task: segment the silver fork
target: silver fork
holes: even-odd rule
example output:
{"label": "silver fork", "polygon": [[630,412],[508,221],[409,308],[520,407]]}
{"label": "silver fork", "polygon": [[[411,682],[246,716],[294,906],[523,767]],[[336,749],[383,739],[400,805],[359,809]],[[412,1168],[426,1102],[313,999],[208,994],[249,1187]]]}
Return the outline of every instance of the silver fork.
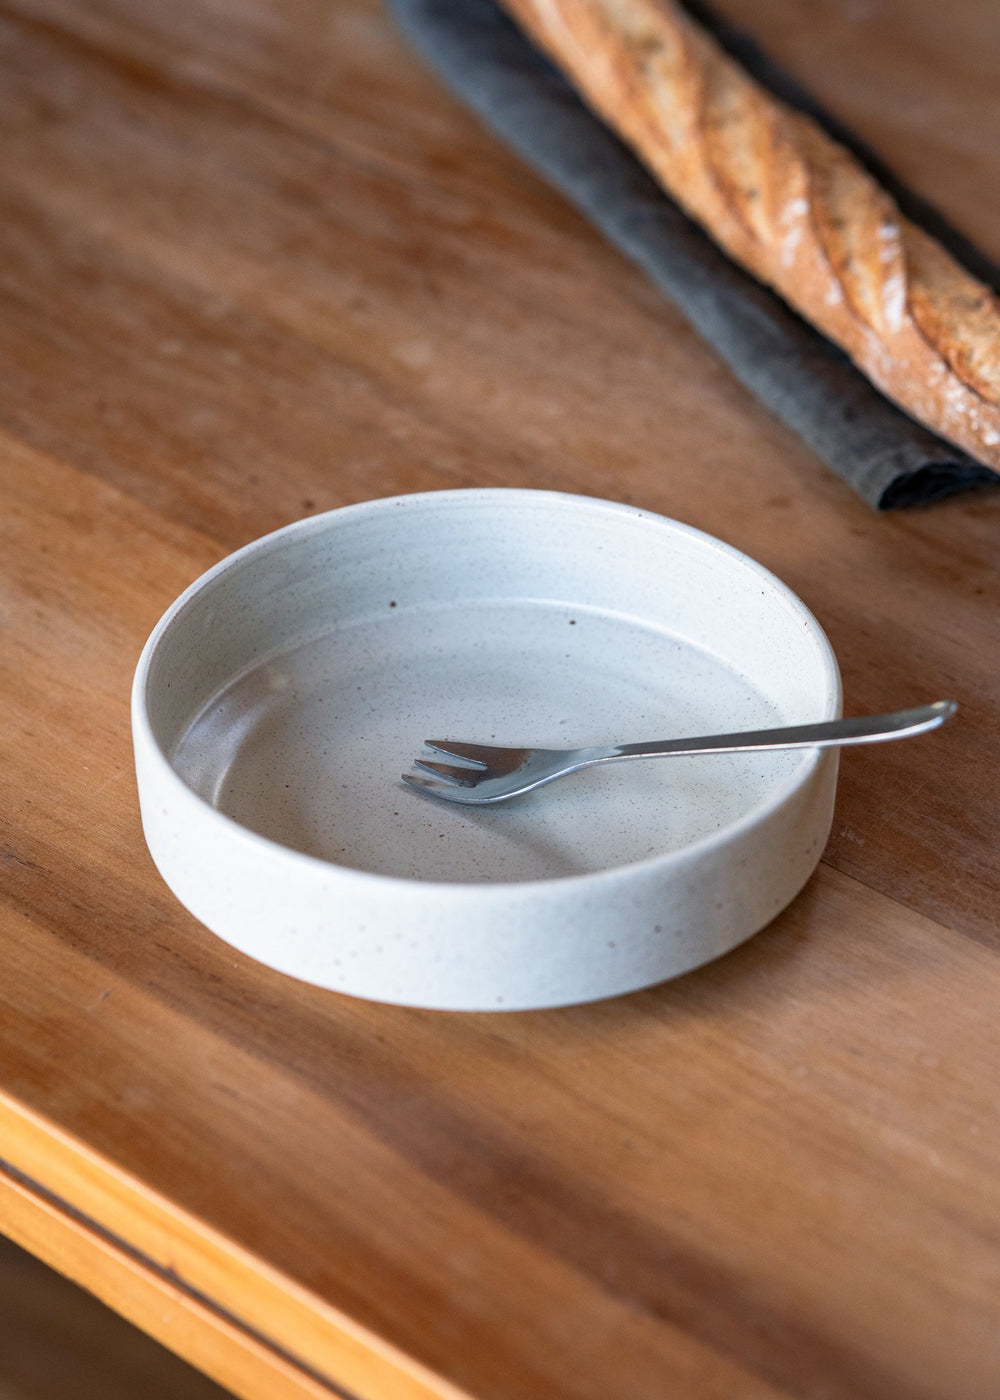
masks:
{"label": "silver fork", "polygon": [[584,768],[615,761],[666,756],[840,746],[878,742],[916,735],[936,728],[954,713],[958,705],[947,700],[892,713],[796,726],[700,737],[575,749],[515,748],[435,739],[425,741],[427,747],[447,758],[458,760],[457,764],[418,759],[413,764],[433,777],[404,774],[402,780],[421,791],[453,803],[476,806],[502,802]]}

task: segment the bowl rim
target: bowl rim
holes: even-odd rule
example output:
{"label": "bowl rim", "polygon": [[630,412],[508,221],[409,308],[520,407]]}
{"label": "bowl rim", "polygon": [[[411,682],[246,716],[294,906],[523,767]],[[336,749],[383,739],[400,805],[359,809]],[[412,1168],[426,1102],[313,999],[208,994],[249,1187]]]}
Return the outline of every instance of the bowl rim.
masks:
{"label": "bowl rim", "polygon": [[204,590],[231,571],[251,564],[255,555],[281,548],[298,537],[320,532],[331,523],[401,507],[417,509],[421,503],[501,505],[528,501],[606,510],[689,536],[765,582],[809,631],[816,647],[830,712],[818,719],[835,719],[841,714],[842,682],[834,650],[817,618],[793,590],[765,566],[732,545],[698,528],[648,509],[585,494],[516,487],[473,487],[411,493],[369,499],[292,521],[250,541],[205,570],[166,608],[147,638],[134,671],[131,693],[131,720],[134,746],[153,764],[157,777],[182,805],[189,805],[219,831],[259,855],[307,873],[418,897],[462,901],[518,898],[529,892],[540,894],[547,890],[592,889],[620,880],[624,875],[670,871],[738,840],[769,819],[813,774],[826,754],[820,749],[804,749],[791,772],[742,815],[709,834],[676,849],[593,871],[513,881],[448,881],[384,874],[344,865],[287,846],[252,830],[212,805],[184,782],[155,736],[147,705],[151,669],[158,649]]}

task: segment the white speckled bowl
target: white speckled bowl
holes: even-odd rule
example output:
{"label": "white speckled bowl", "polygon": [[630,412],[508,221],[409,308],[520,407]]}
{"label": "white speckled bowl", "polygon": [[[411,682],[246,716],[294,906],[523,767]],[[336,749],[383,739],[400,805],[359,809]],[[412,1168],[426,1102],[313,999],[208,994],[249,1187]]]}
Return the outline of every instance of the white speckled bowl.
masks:
{"label": "white speckled bowl", "polygon": [[398,780],[428,735],[551,746],[639,740],[836,718],[840,711],[839,671],[825,635],[800,601],[765,569],[704,533],[640,510],[587,498],[518,490],[468,490],[373,501],[296,523],[238,551],[198,580],[167,612],[148,641],[134,677],[133,730],[143,825],[152,857],[179,900],[214,932],[258,960],[291,975],[356,996],[440,1009],[517,1009],[582,1002],[647,986],[716,957],[759,930],[798,893],[818,861],[829,830],[836,784],[837,751],[663,759],[590,770],[496,808],[478,811],[421,798]]}

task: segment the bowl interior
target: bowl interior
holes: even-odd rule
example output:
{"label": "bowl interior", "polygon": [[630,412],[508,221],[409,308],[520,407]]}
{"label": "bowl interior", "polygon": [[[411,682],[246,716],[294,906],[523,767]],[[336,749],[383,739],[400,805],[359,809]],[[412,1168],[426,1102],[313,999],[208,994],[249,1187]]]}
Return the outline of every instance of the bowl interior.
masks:
{"label": "bowl interior", "polygon": [[231,557],[187,592],[154,635],[144,693],[157,745],[184,782],[220,813],[281,845],[342,865],[387,876],[447,882],[507,882],[579,875],[661,856],[724,831],[785,788],[814,760],[809,753],[665,759],[586,771],[500,807],[475,811],[422,799],[399,781],[428,736],[524,745],[571,746],[724,731],[831,717],[840,701],[836,667],[822,632],[793,594],[751,561],[697,531],[626,507],[539,492],[467,490],[368,503],[291,526]]}

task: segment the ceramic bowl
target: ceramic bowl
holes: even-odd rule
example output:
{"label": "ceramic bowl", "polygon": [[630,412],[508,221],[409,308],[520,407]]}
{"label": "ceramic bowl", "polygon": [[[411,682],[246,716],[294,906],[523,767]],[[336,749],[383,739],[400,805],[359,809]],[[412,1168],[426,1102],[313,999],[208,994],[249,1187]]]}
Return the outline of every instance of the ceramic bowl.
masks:
{"label": "ceramic bowl", "polygon": [[840,714],[840,681],[833,653],[817,622],[785,585],[739,551],[688,526],[621,504],[546,492],[489,489],[429,493],[368,502],[295,523],[241,549],[192,585],[165,614],[146,645],[133,682],[133,733],[143,827],[153,859],[177,898],[215,934],[272,968],[341,993],[422,1007],[476,1010],[556,1006],[621,994],[685,972],[730,949],[766,925],[801,889],[820,857],[831,823],[837,771],[836,750],[660,759],[589,770],[492,809],[456,808],[417,794],[400,781],[428,735],[520,745],[579,746],[826,720]]}

